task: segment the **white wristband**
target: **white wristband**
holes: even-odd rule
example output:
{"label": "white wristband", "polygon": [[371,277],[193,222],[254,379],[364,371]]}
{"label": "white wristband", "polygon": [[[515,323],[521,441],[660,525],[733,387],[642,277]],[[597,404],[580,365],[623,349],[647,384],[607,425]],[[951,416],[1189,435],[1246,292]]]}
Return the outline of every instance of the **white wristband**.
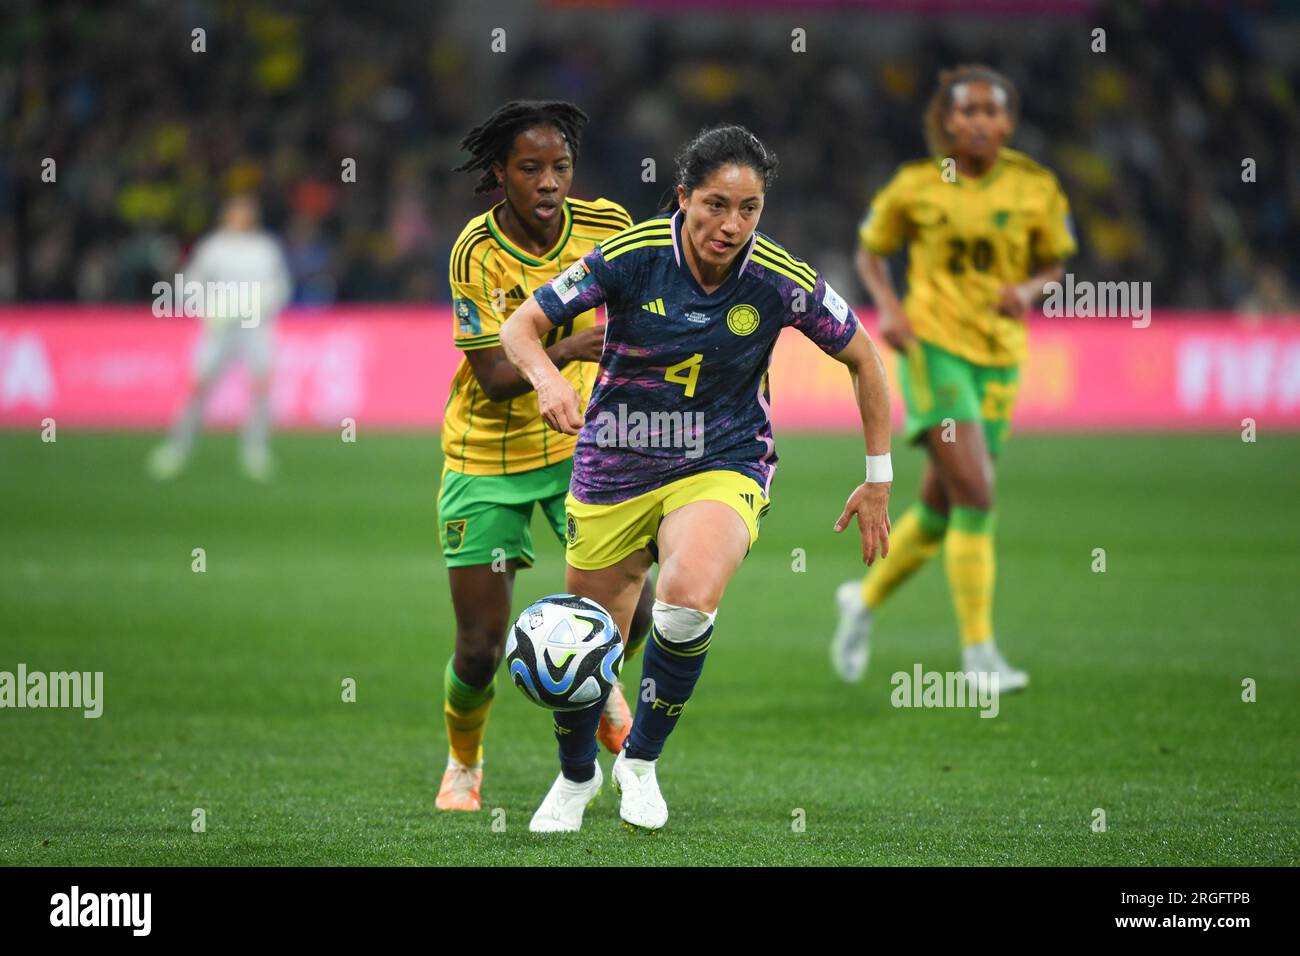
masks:
{"label": "white wristband", "polygon": [[866,468],[866,483],[885,483],[892,482],[893,477],[891,455],[887,453],[882,455],[869,455],[865,456]]}

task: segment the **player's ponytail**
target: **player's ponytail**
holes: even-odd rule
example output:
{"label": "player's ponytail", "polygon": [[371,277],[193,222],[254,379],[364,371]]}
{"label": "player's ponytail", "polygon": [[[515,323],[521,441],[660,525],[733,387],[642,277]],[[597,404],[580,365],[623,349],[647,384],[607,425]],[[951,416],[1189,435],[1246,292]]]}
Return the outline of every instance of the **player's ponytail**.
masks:
{"label": "player's ponytail", "polygon": [[[675,158],[676,180],[685,190],[688,195],[721,166],[733,164],[751,168],[762,178],[764,191],[769,189],[775,180],[778,167],[777,155],[765,146],[752,132],[740,125],[719,125],[701,131],[697,136],[681,148]],[[674,195],[669,197],[661,212],[675,207],[676,200]]]}
{"label": "player's ponytail", "polygon": [[1005,106],[1014,124],[1019,118],[1020,100],[1016,87],[1005,75],[987,66],[979,64],[966,64],[940,72],[938,85],[927,105],[924,115],[923,126],[926,143],[932,157],[948,157],[952,155],[953,144],[943,125],[955,103],[956,88],[964,84],[974,82],[984,82],[1002,90],[1005,97]]}
{"label": "player's ponytail", "polygon": [[459,146],[471,154],[471,158],[453,170],[457,172],[481,170],[482,174],[474,190],[475,194],[490,193],[500,187],[491,167],[496,162],[505,163],[516,136],[521,132],[541,126],[555,127],[566,140],[573,162],[577,163],[582,135],[588,120],[587,114],[575,104],[564,101],[531,101],[517,100],[506,103],[466,134]]}

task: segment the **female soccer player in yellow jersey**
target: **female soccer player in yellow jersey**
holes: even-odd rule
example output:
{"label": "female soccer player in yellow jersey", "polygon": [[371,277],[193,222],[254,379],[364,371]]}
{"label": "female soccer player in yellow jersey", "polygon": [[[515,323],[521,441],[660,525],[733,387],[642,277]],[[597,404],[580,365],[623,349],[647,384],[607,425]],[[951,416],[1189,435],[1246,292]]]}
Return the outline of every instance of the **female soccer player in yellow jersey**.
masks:
{"label": "female soccer player in yellow jersey", "polygon": [[[943,72],[924,118],[930,158],[904,164],[873,201],[859,232],[858,271],[878,308],[881,336],[899,353],[899,380],[906,407],[906,435],[929,453],[917,504],[897,522],[889,558],[871,569],[862,582],[849,582],[839,588],[840,623],[832,644],[832,662],[844,680],[859,680],[866,670],[874,609],[944,545],[946,574],[957,614],[965,672],[997,674],[1002,692],[1026,686],[1028,674],[1008,665],[994,643],[992,620],[994,581],[994,463],[1005,439],[1026,352],[1025,312],[1039,299],[1045,284],[1063,276],[1063,262],[1075,252],[1067,200],[1053,174],[1025,155],[1004,147],[1014,131],[1019,103],[1016,88],[999,72],[974,64]],[[908,293],[900,305],[885,259],[905,245],[908,251]]]}
{"label": "female soccer player in yellow jersey", "polygon": [[[438,504],[441,543],[448,566],[456,625],[455,650],[446,667],[444,709],[450,754],[435,806],[445,810],[479,810],[484,733],[509,620],[515,571],[535,562],[530,526],[534,506],[540,506],[556,535],[564,541],[565,509],[575,442],[546,428],[533,389],[504,358],[497,335],[503,322],[535,288],[588,253],[598,241],[632,224],[620,205],[601,199],[588,203],[567,198],[587,116],[570,102],[508,102],[466,135],[460,146],[472,155],[457,171],[481,171],[477,195],[504,189],[504,200],[469,221],[453,248],[450,265],[455,345],[465,354],[451,385],[441,436],[444,466]],[[594,364],[601,354],[603,332],[590,309],[545,337],[545,352],[585,403],[595,378]],[[599,740],[616,752],[631,729],[630,710],[617,686],[602,711]],[[628,653],[634,653],[649,629],[651,592],[648,586],[628,641]]]}
{"label": "female soccer player in yellow jersey", "polygon": [[[646,644],[641,675],[643,690],[628,741],[612,765],[622,821],[652,831],[665,825],[669,813],[657,783],[656,764],[702,673],[718,608],[730,580],[757,539],[777,464],[767,374],[778,335],[792,326],[849,369],[847,379],[860,413],[867,456],[865,483],[845,469],[846,486],[853,489],[833,528],[840,533],[857,518],[864,561],[888,551],[889,411],[886,377],[876,350],[847,304],[815,269],[757,230],[767,192],[775,176],[777,159],[748,129],[723,125],[702,132],[679,152],[674,209],[606,240],[569,270],[536,290],[501,329],[507,357],[536,388],[542,416],[560,433],[579,436],[568,501],[567,589],[599,602],[625,628],[653,562],[660,563],[651,638]],[[533,832],[575,831],[581,828],[585,806],[601,787],[593,712],[558,713],[561,771],[529,824]],[[608,320],[600,377],[584,416],[580,396],[539,344],[539,337],[600,303],[606,303]],[[612,421],[659,421],[653,442],[641,431],[612,428]],[[674,420],[692,423],[690,438],[666,425]]]}

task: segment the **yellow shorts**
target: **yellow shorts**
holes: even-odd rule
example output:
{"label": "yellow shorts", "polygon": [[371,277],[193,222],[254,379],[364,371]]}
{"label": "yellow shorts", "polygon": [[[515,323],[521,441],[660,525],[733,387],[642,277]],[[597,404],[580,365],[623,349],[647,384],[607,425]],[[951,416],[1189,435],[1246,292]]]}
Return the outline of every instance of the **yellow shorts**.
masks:
{"label": "yellow shorts", "polygon": [[759,520],[771,505],[761,486],[751,477],[732,470],[712,470],[685,477],[639,496],[613,504],[590,504],[579,501],[570,492],[566,499],[566,561],[579,570],[598,570],[614,565],[634,552],[650,545],[656,540],[660,523],[667,514],[695,501],[712,500],[729,505],[741,516],[749,530],[751,548],[758,538]]}

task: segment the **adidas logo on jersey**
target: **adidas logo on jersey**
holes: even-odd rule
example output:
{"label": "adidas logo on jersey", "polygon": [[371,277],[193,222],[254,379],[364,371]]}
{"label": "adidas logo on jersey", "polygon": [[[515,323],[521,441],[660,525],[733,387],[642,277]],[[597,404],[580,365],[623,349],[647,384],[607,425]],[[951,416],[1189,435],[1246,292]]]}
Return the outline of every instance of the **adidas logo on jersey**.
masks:
{"label": "adidas logo on jersey", "polygon": [[662,298],[658,298],[650,302],[643,304],[641,308],[654,314],[665,316],[666,312],[664,307]]}

